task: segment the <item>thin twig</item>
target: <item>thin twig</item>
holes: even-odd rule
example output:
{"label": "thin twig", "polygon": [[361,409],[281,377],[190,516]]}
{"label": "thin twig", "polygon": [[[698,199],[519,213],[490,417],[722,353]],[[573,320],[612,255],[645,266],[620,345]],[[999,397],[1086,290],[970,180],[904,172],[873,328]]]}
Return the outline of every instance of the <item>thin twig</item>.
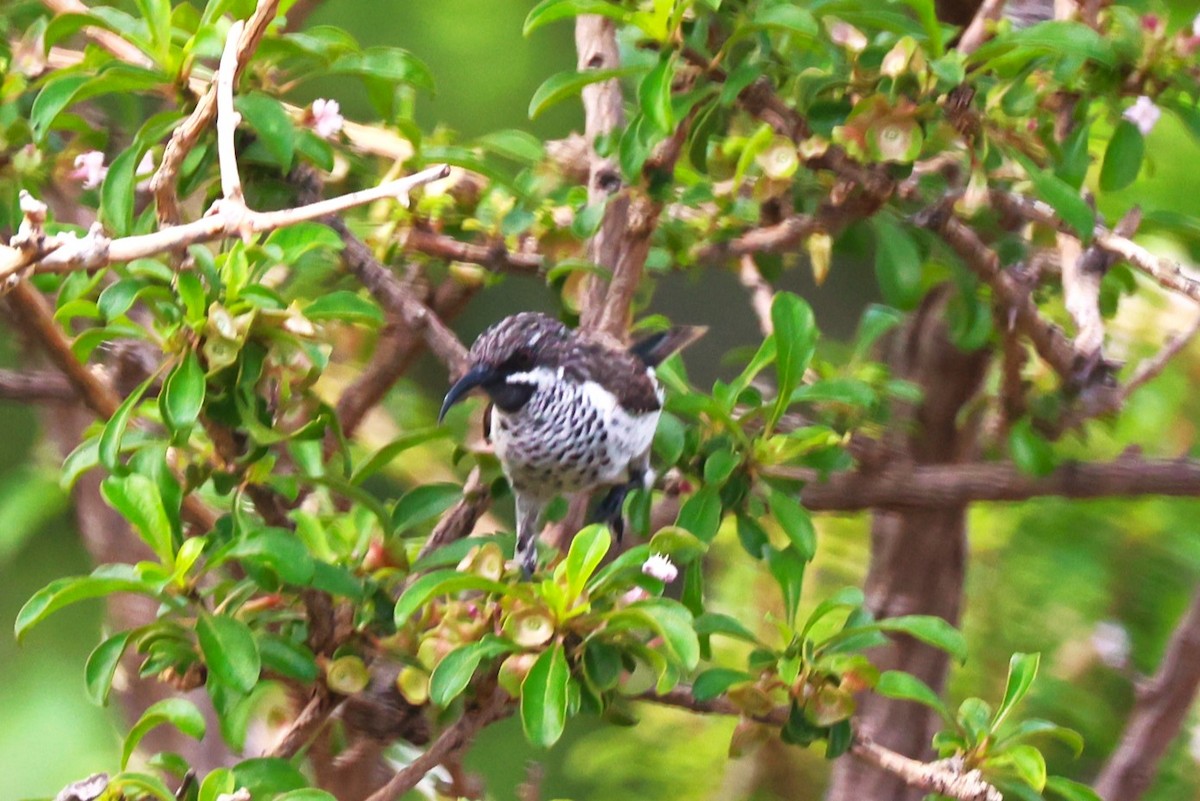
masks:
{"label": "thin twig", "polygon": [[[179,223],[180,217],[175,185],[177,173],[186,157],[217,114],[216,85],[211,85],[200,98],[191,115],[173,133],[164,152],[163,159],[150,181],[150,189],[154,196],[160,221],[169,224]],[[229,38],[237,40],[236,65],[230,80],[235,84],[265,33],[267,27],[276,15],[280,0],[259,0],[248,22]]]}
{"label": "thin twig", "polygon": [[226,203],[245,203],[238,167],[234,138],[241,116],[234,108],[233,93],[238,67],[238,43],[245,24],[240,19],[231,26],[220,61],[216,81],[218,157],[223,197]]}
{"label": "thin twig", "polygon": [[466,711],[461,718],[440,734],[427,750],[398,772],[382,787],[370,796],[366,801],[394,801],[416,786],[427,773],[453,754],[468,746],[478,732],[487,725],[511,713],[506,693],[496,687],[488,700],[478,707]]}
{"label": "thin twig", "polygon": [[490,505],[491,497],[488,491],[488,486],[482,481],[482,473],[479,467],[474,467],[468,476],[463,488],[462,498],[440,518],[433,531],[421,548],[417,558],[419,560],[447,544],[469,536],[478,520]]}
{"label": "thin twig", "polygon": [[[1131,240],[1097,224],[1093,230],[1094,242],[1097,246],[1127,262],[1136,269],[1147,275],[1166,289],[1186,296],[1200,303],[1200,281],[1185,272],[1182,265],[1157,256]],[[1073,229],[1055,213],[1052,207],[1042,201],[1003,191],[995,191],[991,193],[992,202],[1000,209],[1040,224],[1068,233],[1074,233]],[[1195,274],[1195,268],[1188,265],[1188,271]]]}
{"label": "thin twig", "polygon": [[0,246],[0,287],[14,275],[21,275],[28,271],[58,273],[98,269],[113,263],[122,263],[159,254],[192,245],[226,238],[266,232],[306,221],[318,219],[385,198],[403,198],[416,187],[447,175],[448,167],[440,165],[367,189],[299,207],[268,212],[259,212],[219,201],[209,215],[193,222],[164,228],[156,232],[110,240],[97,228],[82,237],[69,233],[47,236],[35,251],[26,253],[13,246]]}
{"label": "thin twig", "polygon": [[[928,792],[944,795],[963,801],[1001,801],[1002,797],[998,790],[986,782],[978,770],[964,770],[961,760],[951,759],[927,763],[910,758],[879,745],[868,737],[855,732],[851,748],[853,755],[899,777],[908,785]],[[690,688],[678,687],[661,695],[650,691],[637,696],[640,700],[682,708],[694,712],[744,717],[773,726],[784,726],[789,719],[789,710],[784,707],[777,707],[761,715],[747,715],[740,707],[722,698],[700,702],[692,694]]]}
{"label": "thin twig", "polygon": [[543,259],[541,254],[509,251],[502,242],[487,245],[466,242],[421,228],[413,228],[404,236],[403,248],[447,260],[477,264],[494,271],[536,274],[543,268]]}
{"label": "thin twig", "polygon": [[759,324],[760,331],[765,338],[773,333],[773,324],[771,314],[774,292],[771,286],[762,275],[752,256],[747,254],[740,258],[739,277],[740,283],[750,292],[750,302]]}

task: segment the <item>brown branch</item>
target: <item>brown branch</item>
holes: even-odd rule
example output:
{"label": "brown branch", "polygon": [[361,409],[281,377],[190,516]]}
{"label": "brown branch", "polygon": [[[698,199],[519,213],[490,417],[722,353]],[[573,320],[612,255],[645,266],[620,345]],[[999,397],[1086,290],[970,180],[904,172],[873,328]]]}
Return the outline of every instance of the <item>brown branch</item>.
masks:
{"label": "brown branch", "polygon": [[835,474],[821,482],[809,471],[791,468],[769,468],[772,474],[811,481],[800,493],[805,506],[815,511],[858,511],[876,508],[900,510],[907,509],[956,507],[975,502],[1009,502],[1049,496],[1077,499],[1155,495],[1174,497],[1200,496],[1200,460],[1149,460],[1126,458],[1109,463],[1067,463],[1045,476],[1036,477],[1023,473],[1012,463],[970,463],[896,467],[873,472],[850,472]]}
{"label": "brown branch", "polygon": [[[165,150],[162,161],[150,181],[150,189],[154,196],[160,222],[174,225],[181,220],[176,193],[176,176],[187,154],[191,150],[217,114],[217,88],[214,83],[200,98],[191,115],[174,130]],[[236,69],[229,79],[231,88],[237,82],[264,35],[267,27],[276,16],[279,0],[259,0],[254,12],[244,27],[231,32],[231,38],[237,36],[238,44],[234,57]]]}
{"label": "brown branch", "polygon": [[406,235],[403,242],[404,249],[447,260],[477,264],[496,272],[537,273],[543,268],[543,260],[540,254],[509,251],[501,241],[488,246],[461,241],[450,236],[419,228],[412,228]]}
{"label": "brown branch", "polygon": [[394,801],[416,786],[428,772],[470,744],[478,732],[487,725],[506,716],[511,713],[507,695],[497,687],[488,699],[479,706],[466,711],[461,718],[440,734],[427,750],[398,772],[382,787],[370,796],[366,801]]}
{"label": "brown branch", "polygon": [[243,22],[239,19],[231,26],[220,61],[216,81],[218,159],[223,198],[228,203],[245,203],[238,167],[235,140],[236,129],[241,120],[241,115],[235,110],[233,96],[236,77],[239,72],[238,45],[244,26]]}
{"label": "brown branch", "polygon": [[706,263],[718,262],[759,253],[775,253],[792,251],[811,235],[825,229],[816,216],[796,214],[788,217],[778,223],[751,229],[732,240],[707,244],[696,251],[696,256],[699,261]]}
{"label": "brown branch", "polygon": [[38,402],[69,402],[78,400],[79,396],[73,385],[63,375],[53,372],[24,372],[9,370],[0,370],[0,399],[11,401]]}
{"label": "brown branch", "polygon": [[[121,403],[121,398],[106,380],[75,358],[66,335],[54,320],[53,311],[44,297],[28,281],[18,281],[8,295],[10,314],[19,327],[37,341],[51,361],[62,373],[88,408],[102,420],[108,420],[114,415]],[[196,496],[189,494],[184,496],[181,512],[185,520],[202,531],[210,531],[217,521],[217,514]]]}
{"label": "brown branch", "polygon": [[[870,738],[855,732],[850,752],[855,756],[897,776],[910,786],[931,793],[935,793],[966,801],[1001,801],[1001,794],[983,779],[978,770],[966,771],[960,759],[950,759],[927,763],[904,756],[873,742]],[[747,715],[742,709],[726,699],[720,698],[701,702],[694,698],[689,687],[678,687],[661,695],[648,691],[636,697],[640,700],[686,709],[694,712],[744,717],[773,726],[785,726],[789,717],[789,710],[784,707],[777,707],[762,715]]]}
{"label": "brown branch", "polygon": [[966,56],[972,53],[984,42],[987,33],[988,23],[996,21],[1002,16],[1006,0],[983,0],[971,21],[963,33],[957,45],[957,50]]}
{"label": "brown branch", "polygon": [[1007,311],[1009,324],[1030,340],[1039,354],[1060,376],[1070,388],[1086,384],[1096,377],[1097,361],[1077,351],[1059,328],[1041,317],[1029,291],[1012,274],[1002,269],[998,255],[985,245],[972,228],[965,224],[945,207],[920,213],[913,222],[937,232],[972,271],[991,288],[1000,308]]}
{"label": "brown branch", "polygon": [[290,759],[309,743],[335,710],[335,705],[331,697],[326,693],[318,691],[289,725],[287,730],[270,751],[265,755],[276,758]]}
{"label": "brown branch", "polygon": [[339,235],[344,243],[343,260],[346,267],[364,285],[386,312],[402,321],[408,330],[419,336],[434,355],[447,366],[452,376],[461,375],[467,368],[467,351],[452,330],[390,270],[375,259],[368,246],[352,234],[344,222],[336,217],[325,220]]}
{"label": "brown branch", "polygon": [[1137,801],[1150,786],[1156,774],[1158,765],[1172,741],[1177,737],[1200,690],[1200,592],[1197,592],[1179,625],[1173,633],[1156,675],[1137,689],[1137,699],[1120,743],[1096,781],[1095,789],[1101,797],[1110,801]]}

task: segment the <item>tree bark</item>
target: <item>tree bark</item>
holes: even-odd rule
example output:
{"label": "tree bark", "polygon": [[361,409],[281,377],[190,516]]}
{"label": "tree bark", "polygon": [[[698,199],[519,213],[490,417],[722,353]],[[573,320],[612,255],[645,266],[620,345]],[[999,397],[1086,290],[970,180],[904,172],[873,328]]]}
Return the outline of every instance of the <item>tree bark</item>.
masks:
{"label": "tree bark", "polygon": [[1136,801],[1148,790],[1157,772],[1158,765],[1172,741],[1177,737],[1200,688],[1200,591],[1196,592],[1186,613],[1172,636],[1157,673],[1152,680],[1138,688],[1136,703],[1119,745],[1102,771],[1095,785],[1096,792],[1107,801]]}
{"label": "tree bark", "polygon": [[[872,523],[872,558],[865,589],[868,607],[880,618],[909,614],[936,615],[956,624],[959,618],[966,561],[965,504],[933,509],[876,512]],[[888,361],[897,375],[920,385],[925,399],[914,409],[906,410],[910,425],[895,427],[910,432],[897,443],[905,460],[917,465],[954,463],[970,457],[978,426],[974,419],[959,423],[960,414],[979,390],[990,358],[987,351],[963,353],[950,342],[942,316],[950,290],[934,290],[894,344]],[[859,699],[858,724],[861,733],[886,747],[915,759],[930,759],[930,740],[939,723],[936,714],[922,706],[865,694]],[[827,801],[919,800],[924,793],[909,788],[897,776],[850,759],[835,763]],[[880,670],[902,670],[913,674],[939,692],[944,684],[949,659],[944,653],[910,638],[900,637],[871,655]]]}

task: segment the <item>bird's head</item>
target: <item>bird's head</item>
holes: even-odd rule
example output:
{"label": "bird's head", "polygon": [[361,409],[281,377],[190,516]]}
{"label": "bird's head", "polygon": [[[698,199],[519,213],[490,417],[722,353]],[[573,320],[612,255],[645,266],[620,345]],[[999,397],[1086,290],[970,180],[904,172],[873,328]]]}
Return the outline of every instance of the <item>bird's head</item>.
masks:
{"label": "bird's head", "polygon": [[556,365],[555,357],[570,341],[571,331],[558,321],[543,314],[527,312],[504,318],[481,334],[470,349],[468,370],[453,385],[445,396],[439,415],[439,423],[453,405],[477,388],[483,389],[501,411],[513,411],[527,402],[537,385],[527,377],[538,367],[552,367]]}

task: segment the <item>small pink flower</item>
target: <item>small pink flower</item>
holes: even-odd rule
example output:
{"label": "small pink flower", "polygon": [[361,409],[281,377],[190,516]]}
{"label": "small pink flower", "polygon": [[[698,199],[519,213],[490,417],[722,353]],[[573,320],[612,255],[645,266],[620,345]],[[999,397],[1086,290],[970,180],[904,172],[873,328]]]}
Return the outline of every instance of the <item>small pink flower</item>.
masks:
{"label": "small pink flower", "polygon": [[1156,14],[1150,13],[1141,17],[1141,25],[1144,30],[1152,35],[1160,31],[1162,24],[1161,18]]}
{"label": "small pink flower", "polygon": [[638,586],[634,586],[620,597],[620,602],[624,605],[632,604],[650,598],[649,593],[643,588]]}
{"label": "small pink flower", "polygon": [[830,27],[830,37],[832,42],[855,53],[859,53],[867,47],[868,39],[859,29],[841,20],[834,20]]}
{"label": "small pink flower", "polygon": [[1145,137],[1154,127],[1161,116],[1161,109],[1147,96],[1143,95],[1138,97],[1134,105],[1125,110],[1122,116],[1134,124]]}
{"label": "small pink flower", "polygon": [[318,136],[327,139],[332,137],[342,130],[344,123],[344,119],[340,112],[339,103],[335,100],[320,98],[313,101],[311,108],[311,126]]}
{"label": "small pink flower", "polygon": [[84,189],[93,189],[100,186],[108,170],[104,163],[104,152],[93,150],[76,156],[74,163],[75,168],[67,177],[80,181]]}
{"label": "small pink flower", "polygon": [[1131,642],[1130,637],[1126,629],[1118,623],[1113,621],[1100,621],[1095,625],[1090,639],[1099,661],[1110,668],[1119,669],[1125,667],[1129,661],[1131,649]]}
{"label": "small pink flower", "polygon": [[666,583],[671,583],[678,577],[678,569],[665,554],[652,554],[645,562],[642,567],[643,573]]}

